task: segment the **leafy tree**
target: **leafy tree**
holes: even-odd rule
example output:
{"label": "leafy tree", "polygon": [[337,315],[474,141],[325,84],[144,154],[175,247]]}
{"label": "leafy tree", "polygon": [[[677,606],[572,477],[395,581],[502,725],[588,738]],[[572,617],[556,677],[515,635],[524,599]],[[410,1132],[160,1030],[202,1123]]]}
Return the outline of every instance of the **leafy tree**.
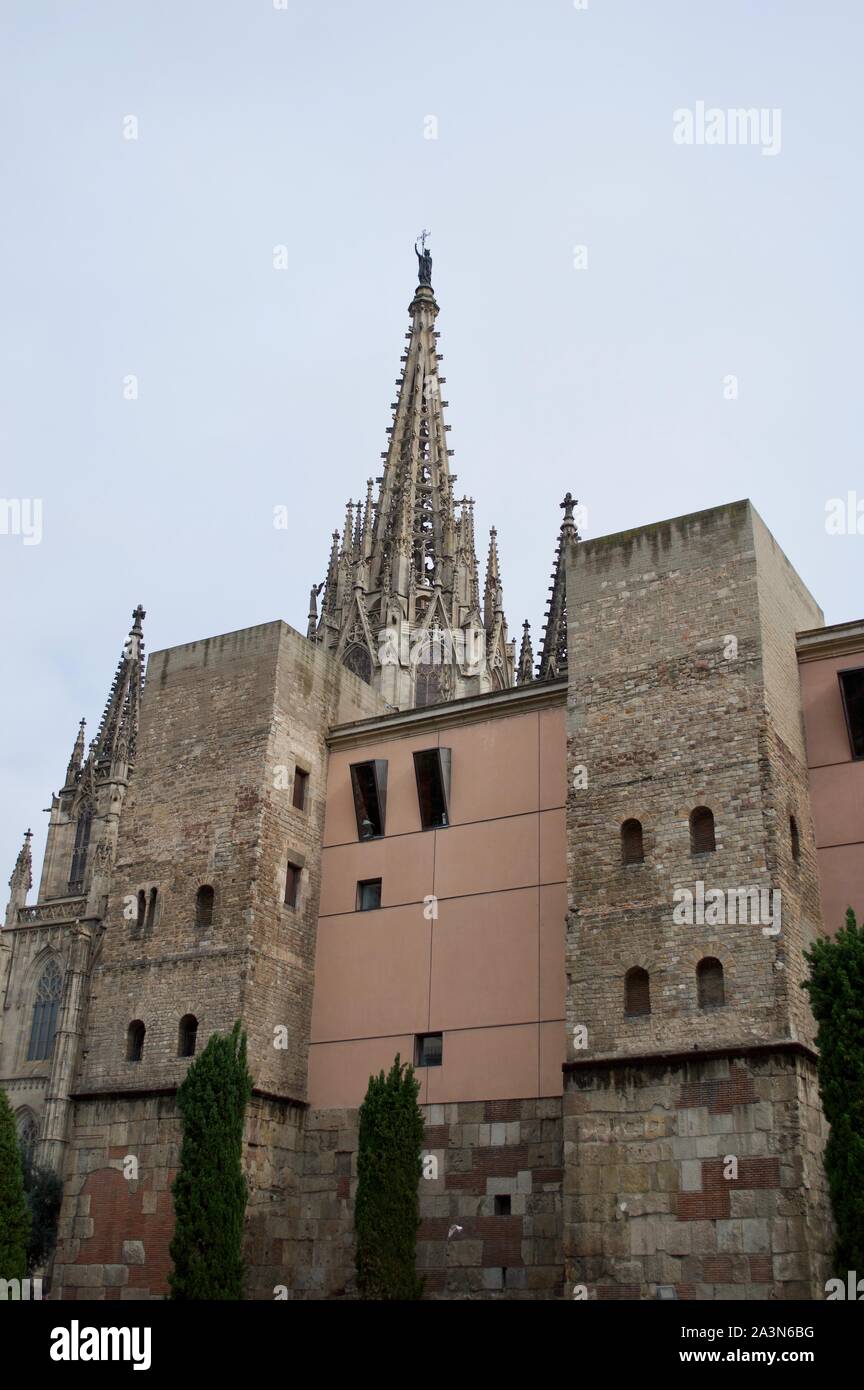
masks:
{"label": "leafy tree", "polygon": [[57,1229],[62,1198],[62,1183],[58,1175],[50,1169],[39,1166],[32,1162],[25,1162],[23,1170],[24,1191],[31,1218],[31,1224],[27,1250],[28,1271],[32,1271],[46,1264],[52,1253],[56,1243]]}
{"label": "leafy tree", "polygon": [[243,1296],[242,1236],[248,1189],[241,1162],[245,1111],[253,1087],[247,1066],[246,1035],[237,1021],[230,1035],[212,1034],[203,1053],[193,1061],[177,1094],[183,1125],[179,1170],[172,1187],[176,1222],[170,1251],[174,1267],[169,1279],[172,1300],[240,1300]]}
{"label": "leafy tree", "polygon": [[422,1168],[423,1115],[416,1100],[420,1088],[411,1065],[401,1063],[398,1053],[389,1073],[370,1077],[367,1093],[359,1113],[358,1184],[355,1208],[356,1264],[359,1295],[368,1299],[419,1299],[424,1284],[415,1271],[417,1231],[420,1223],[418,1189]]}
{"label": "leafy tree", "polygon": [[854,911],[849,908],[845,924],[834,938],[820,937],[805,956],[810,969],[810,979],[804,983],[818,1027],[817,1046],[819,1051],[818,1078],[824,1111],[831,1128],[824,1158],[836,1230],[835,1269],[842,1276],[852,1269],[864,1274],[864,926],[857,925]]}
{"label": "leafy tree", "polygon": [[24,1193],[21,1151],[14,1116],[5,1092],[0,1088],[0,1280],[25,1279],[27,1275],[27,1244],[30,1227],[30,1216]]}

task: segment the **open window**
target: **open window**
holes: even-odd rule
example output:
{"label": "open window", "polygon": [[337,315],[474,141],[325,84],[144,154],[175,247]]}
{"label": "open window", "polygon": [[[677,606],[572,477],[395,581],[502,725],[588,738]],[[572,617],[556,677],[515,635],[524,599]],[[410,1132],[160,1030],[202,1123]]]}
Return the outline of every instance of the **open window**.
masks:
{"label": "open window", "polygon": [[451,750],[447,748],[434,748],[414,752],[414,761],[422,829],[443,828],[449,826],[449,813],[451,774]]}
{"label": "open window", "polygon": [[376,838],[384,835],[386,819],[387,760],[376,759],[370,761],[351,765],[350,769],[358,835],[361,840]]}
{"label": "open window", "polygon": [[838,672],[849,739],[853,758],[864,758],[864,668],[853,670],[847,670]]}

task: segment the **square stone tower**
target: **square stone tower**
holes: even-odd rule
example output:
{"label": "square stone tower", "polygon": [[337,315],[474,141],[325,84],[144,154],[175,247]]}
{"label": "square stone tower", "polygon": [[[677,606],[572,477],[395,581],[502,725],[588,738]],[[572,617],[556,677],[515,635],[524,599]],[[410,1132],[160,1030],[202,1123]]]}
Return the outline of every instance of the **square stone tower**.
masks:
{"label": "square stone tower", "polygon": [[565,1248],[567,1288],[577,1296],[628,1298],[820,1297],[831,1227],[821,1163],[823,1133],[802,953],[819,929],[820,911],[795,648],[795,631],[822,624],[821,612],[747,501],[568,547],[568,919],[566,944],[568,1059],[565,1069]]}
{"label": "square stone tower", "polygon": [[255,1090],[247,1118],[247,1170],[250,1176],[247,1247],[250,1291],[272,1298],[274,1285],[287,1277],[280,1232],[294,1211],[299,1134],[306,1085],[327,763],[326,735],[332,723],[381,712],[383,703],[371,688],[328,654],[280,621],[151,654],[142,704],[137,766],[124,808],[101,940],[92,974],[88,1017],[74,1090],[55,1281],[59,1296],[147,1297],[166,1293],[173,1216],[170,1189],[178,1158],[180,1129],[175,1090],[212,1032],[228,1032],[239,1017],[248,1031],[249,1063]]}

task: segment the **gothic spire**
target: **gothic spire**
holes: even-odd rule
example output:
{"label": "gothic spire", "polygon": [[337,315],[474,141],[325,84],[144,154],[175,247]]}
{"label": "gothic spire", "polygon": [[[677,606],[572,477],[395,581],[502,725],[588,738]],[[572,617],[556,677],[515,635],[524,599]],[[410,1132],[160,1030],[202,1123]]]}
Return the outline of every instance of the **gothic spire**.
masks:
{"label": "gothic spire", "polygon": [[80,722],[78,731],[71,756],[69,761],[63,790],[70,790],[74,788],[80,777],[84,757],[85,739],[84,732],[86,725],[86,721],[83,717]]}
{"label": "gothic spire", "polygon": [[[399,654],[411,652],[411,634],[421,637],[430,621],[465,633],[482,627],[472,504],[455,502],[444,410],[436,321],[439,309],[431,283],[431,258],[424,237],[417,249],[419,280],[409,307],[410,325],[402,357],[381,475],[367,482],[365,501],[349,504],[345,522],[331,556],[314,638],[377,687],[389,702],[402,709],[414,704],[416,660],[401,660],[386,671],[377,657],[381,628],[400,630]],[[456,654],[443,686],[448,696],[513,685],[513,657],[508,644],[496,547],[487,607],[488,658],[479,663]],[[451,643],[453,652],[476,651],[477,643]]]}
{"label": "gothic spire", "polygon": [[522,685],[532,682],[534,678],[534,658],[530,630],[530,624],[526,619],[523,623],[523,633],[518,663],[517,678],[518,685]]}
{"label": "gothic spire", "polygon": [[132,614],[132,626],[122,652],[96,738],[92,743],[89,758],[97,772],[107,772],[116,761],[130,770],[134,765],[141,695],[143,690],[143,645],[142,622],[146,614],[140,603]]}
{"label": "gothic spire", "polygon": [[538,679],[552,679],[566,672],[568,655],[567,650],[566,564],[568,546],[580,538],[573,517],[573,510],[577,500],[568,492],[560,505],[564,512],[552,575],[543,641],[538,670]]}
{"label": "gothic spire", "polygon": [[31,845],[32,833],[29,828],[25,833],[23,845],[19,851],[9,883],[11,893],[6,915],[5,926],[15,925],[18,911],[26,905],[27,894],[32,885],[32,864]]}

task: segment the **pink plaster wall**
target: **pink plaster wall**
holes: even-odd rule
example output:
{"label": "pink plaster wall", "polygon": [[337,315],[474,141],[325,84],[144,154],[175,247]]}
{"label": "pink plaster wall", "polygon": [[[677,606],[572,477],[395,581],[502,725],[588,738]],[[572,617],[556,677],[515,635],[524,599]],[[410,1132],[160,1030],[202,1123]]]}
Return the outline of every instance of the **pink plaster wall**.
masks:
{"label": "pink plaster wall", "polygon": [[[481,721],[439,730],[430,711],[429,731],[330,752],[309,1074],[309,1098],[313,1107],[354,1107],[363,1099],[370,1072],[390,1065],[397,1051],[411,1061],[415,1033],[442,1031],[443,1066],[418,1070],[421,1103],[560,1096],[564,1040],[564,923],[566,895],[564,700],[559,706],[497,714]],[[445,830],[421,831],[412,754],[415,750],[441,745],[452,749],[451,825]],[[386,835],[380,840],[358,843],[348,765],[374,757],[388,760]],[[382,877],[382,909],[363,913],[355,912],[357,880]],[[424,898],[437,897],[437,919],[424,914]]]}
{"label": "pink plaster wall", "polygon": [[860,922],[864,916],[864,760],[853,759],[848,736],[837,672],[864,666],[864,646],[860,652],[800,662],[799,666],[810,778],[811,799],[818,857],[824,926],[831,935],[843,924],[847,907],[853,906]]}

